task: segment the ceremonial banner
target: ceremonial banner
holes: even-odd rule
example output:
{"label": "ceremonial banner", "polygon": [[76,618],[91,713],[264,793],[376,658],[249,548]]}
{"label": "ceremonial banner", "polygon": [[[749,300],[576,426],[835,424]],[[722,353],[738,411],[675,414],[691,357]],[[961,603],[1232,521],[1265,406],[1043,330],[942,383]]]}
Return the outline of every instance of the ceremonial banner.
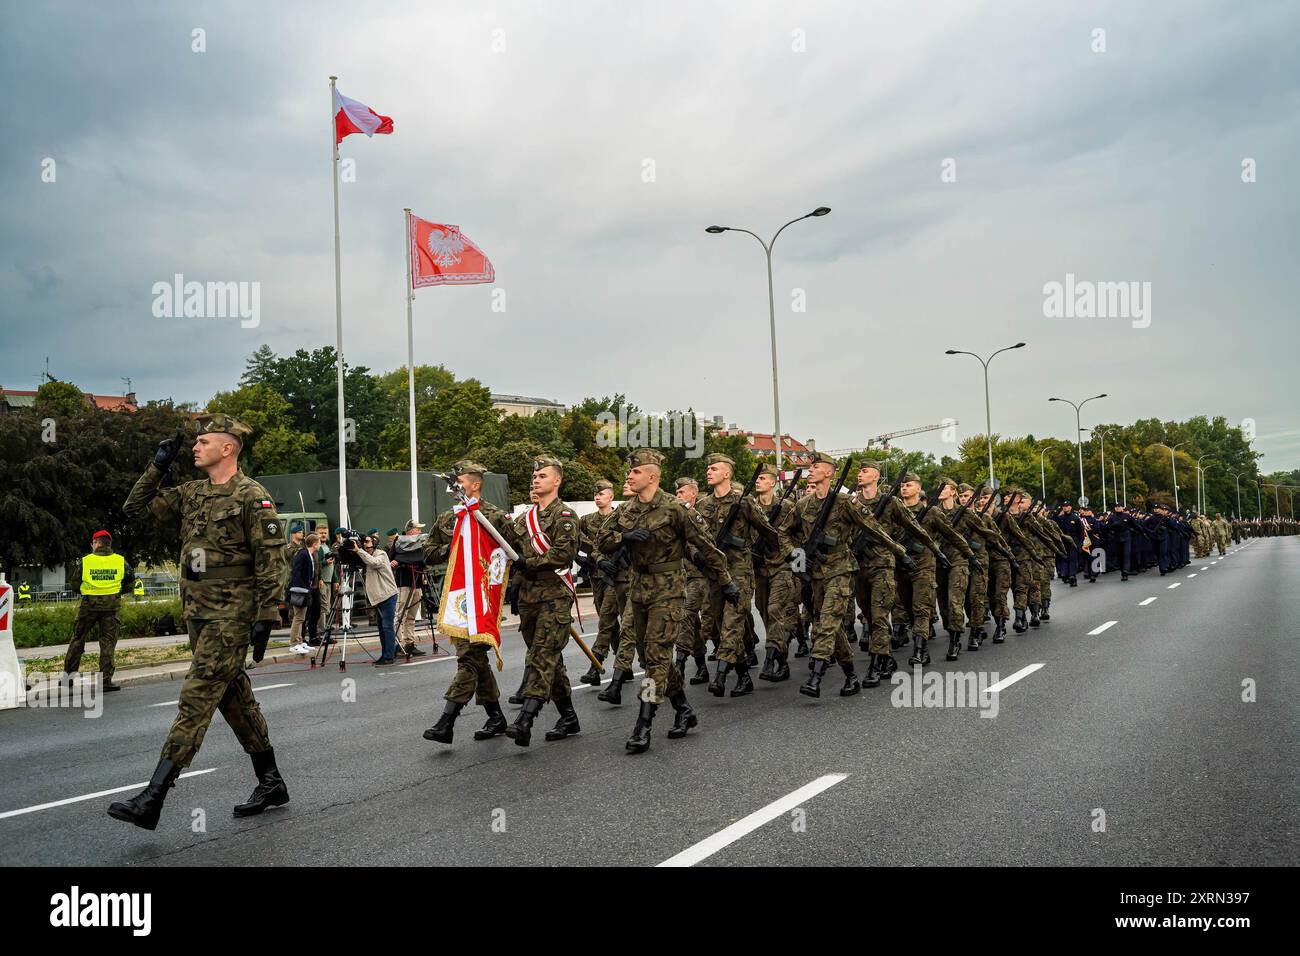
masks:
{"label": "ceremonial banner", "polygon": [[442,284],[465,284],[490,283],[495,280],[494,268],[483,252],[454,225],[429,222],[411,214],[409,227],[410,261],[412,272],[412,289]]}
{"label": "ceremonial banner", "polygon": [[479,509],[478,499],[471,499],[467,505],[455,505],[456,522],[437,621],[438,632],[475,642],[491,644],[495,653],[498,671],[504,668],[500,653],[500,624],[509,569],[509,563],[504,552],[470,513]]}
{"label": "ceremonial banner", "polygon": [[372,108],[347,97],[335,90],[334,95],[335,130],[335,143],[338,144],[348,135],[355,133],[364,133],[369,137],[375,134],[391,134],[394,129],[392,117],[378,115]]}

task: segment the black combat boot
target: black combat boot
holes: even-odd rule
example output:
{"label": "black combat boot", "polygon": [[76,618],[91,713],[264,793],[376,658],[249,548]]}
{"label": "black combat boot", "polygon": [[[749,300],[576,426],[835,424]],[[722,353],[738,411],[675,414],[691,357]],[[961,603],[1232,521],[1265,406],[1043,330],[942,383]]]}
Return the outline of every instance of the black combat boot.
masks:
{"label": "black combat boot", "polygon": [[1069,586],[1072,588],[1077,587],[1077,576],[1071,575],[1068,580]]}
{"label": "black combat boot", "polygon": [[759,680],[770,681],[774,680],[773,674],[776,666],[777,652],[774,646],[769,645],[766,649],[765,659],[759,676]]}
{"label": "black combat boot", "polygon": [[554,702],[560,716],[553,730],[549,731],[544,735],[547,742],[561,740],[579,733],[581,728],[570,697],[554,700]]}
{"label": "black combat boot", "polygon": [[878,655],[880,662],[880,673],[882,681],[889,681],[891,677],[898,669],[898,664],[891,652]]}
{"label": "black combat boot", "polygon": [[1025,611],[1022,607],[1015,610],[1015,618],[1013,624],[1013,630],[1017,633],[1023,633],[1029,628],[1026,622]]}
{"label": "black combat boot", "polygon": [[633,673],[629,670],[616,669],[608,686],[596,696],[603,702],[614,704],[621,704],[621,687],[623,683],[631,680]]}
{"label": "black combat boot", "polygon": [[801,628],[796,632],[796,651],[794,655],[796,659],[804,658],[809,656],[810,650],[808,640],[808,633],[805,629]]}
{"label": "black combat boot", "polygon": [[820,687],[822,679],[830,661],[819,659],[811,659],[809,667],[809,676],[806,682],[799,688],[799,692],[804,695],[816,698],[820,698]]}
{"label": "black combat boot", "polygon": [[726,692],[726,678],[732,667],[731,663],[720,661],[716,665],[714,677],[708,686],[708,692],[716,697],[723,697]]}
{"label": "black combat boot", "polygon": [[1029,606],[1030,615],[1028,623],[1030,627],[1039,627],[1041,623],[1039,615],[1040,606],[1035,603],[1030,603]]}
{"label": "black combat boot", "polygon": [[913,666],[920,665],[925,666],[931,663],[930,656],[928,650],[928,640],[923,634],[923,632],[913,632],[913,653],[909,658],[908,663]]}
{"label": "black combat boot", "polygon": [[749,665],[743,662],[736,665],[735,669],[737,677],[736,685],[730,692],[731,697],[738,697],[747,695],[753,692],[754,686],[752,679],[749,672]]}
{"label": "black combat boot", "polygon": [[502,710],[498,702],[492,701],[484,704],[483,706],[488,715],[488,719],[483,728],[474,732],[473,738],[480,741],[490,739],[504,733],[508,725]]}
{"label": "black combat boot", "polygon": [[671,739],[679,739],[686,736],[688,730],[698,725],[698,718],[692,707],[687,703],[684,692],[678,690],[677,694],[673,695],[668,698],[675,711],[675,717],[673,726],[667,733],[667,737]]}
{"label": "black combat boot", "polygon": [[642,701],[637,719],[631,737],[626,741],[625,746],[630,753],[644,753],[649,749],[651,742],[651,726],[657,708],[656,704],[646,701]]}
{"label": "black combat boot", "polygon": [[858,677],[856,674],[854,665],[851,660],[840,665],[845,675],[845,683],[840,692],[840,696],[844,697],[856,695],[860,692],[862,686]]}
{"label": "black combat boot", "polygon": [[1050,621],[1050,617],[1049,610],[1051,601],[1049,599],[1045,599],[1041,602],[1040,619],[1042,622],[1046,622]]}
{"label": "black combat boot", "polygon": [[445,705],[444,711],[434,726],[423,732],[424,739],[448,744],[453,742],[453,728],[458,715],[463,707],[462,703],[448,700]]}
{"label": "black combat boot", "polygon": [[240,817],[259,815],[271,806],[281,806],[289,802],[289,793],[276,765],[273,748],[266,751],[250,754],[255,773],[259,781],[248,801],[233,807],[233,816]]}
{"label": "black combat boot", "polygon": [[529,746],[531,739],[531,729],[534,720],[546,702],[542,698],[526,697],[520,712],[514,723],[505,729],[505,734],[512,739],[519,746],[525,747]]}
{"label": "black combat boot", "polygon": [[107,811],[109,816],[151,831],[156,829],[167,791],[173,786],[182,769],[169,760],[165,758],[159,761],[148,784],[142,792],[126,801],[111,803]]}
{"label": "black combat boot", "polygon": [[708,683],[710,679],[706,659],[702,656],[698,656],[694,658],[696,666],[696,672],[690,679],[689,684],[694,685]]}
{"label": "black combat boot", "polygon": [[898,649],[902,647],[907,643],[908,637],[908,633],[906,625],[902,623],[895,623],[892,627],[891,648]]}
{"label": "black combat boot", "polygon": [[862,683],[862,686],[872,688],[879,686],[882,676],[881,672],[882,668],[881,659],[882,655],[873,652],[870,656],[868,669]]}
{"label": "black combat boot", "polygon": [[678,648],[675,652],[675,664],[679,673],[684,679],[686,672],[686,662],[690,655],[684,650]]}
{"label": "black combat boot", "polygon": [[746,660],[745,662],[747,666],[755,667],[759,665],[759,663],[755,649],[756,645],[747,646],[746,653]]}
{"label": "black combat boot", "polygon": [[945,659],[950,662],[958,660],[961,647],[961,631],[948,631],[950,642],[948,650]]}
{"label": "black combat boot", "polygon": [[[602,682],[602,671],[594,664],[589,667],[588,671],[579,678],[580,682],[592,686],[599,686]],[[597,658],[603,666],[604,657],[597,657]]]}
{"label": "black combat boot", "polygon": [[785,651],[777,651],[773,668],[772,676],[768,679],[775,682],[787,681],[791,675],[787,660],[787,656]]}
{"label": "black combat boot", "polygon": [[992,639],[992,643],[997,644],[1005,643],[1005,637],[1006,629],[1005,618],[997,618]]}
{"label": "black combat boot", "polygon": [[968,640],[967,652],[971,652],[980,650],[980,645],[983,635],[983,628],[971,624]]}
{"label": "black combat boot", "polygon": [[526,667],[518,690],[507,699],[510,704],[521,704],[525,701],[524,692],[528,678],[530,669]]}

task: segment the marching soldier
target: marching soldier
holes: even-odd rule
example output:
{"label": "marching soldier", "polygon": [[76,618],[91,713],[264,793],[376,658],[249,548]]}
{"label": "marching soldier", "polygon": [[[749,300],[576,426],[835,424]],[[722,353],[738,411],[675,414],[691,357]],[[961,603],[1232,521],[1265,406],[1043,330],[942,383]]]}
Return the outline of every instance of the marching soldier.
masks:
{"label": "marching soldier", "polygon": [[134,574],[126,565],[123,556],[112,551],[112,534],[101,529],[92,536],[92,551],[74,565],[68,587],[79,591],[82,596],[75,621],[72,638],[65,656],[63,667],[66,680],[78,671],[87,636],[98,626],[99,660],[103,692],[120,690],[121,686],[113,682],[116,643],[118,639],[118,614],[121,595],[129,591]]}
{"label": "marching soldier", "polygon": [[[906,567],[913,564],[906,548],[889,535],[882,522],[881,533],[867,535],[857,556],[858,570],[855,576],[855,596],[864,616],[864,631],[861,647],[869,652],[870,660],[862,686],[875,688],[897,670],[890,639],[890,615],[894,602],[896,563]],[[854,500],[873,515],[883,493],[879,486],[881,467],[877,461],[867,460],[859,465]],[[894,498],[890,498],[885,510],[896,508],[911,517]]]}
{"label": "marching soldier", "polygon": [[[820,684],[833,656],[846,676],[841,697],[860,693],[861,685],[854,666],[853,652],[842,625],[848,607],[854,596],[854,577],[859,567],[852,553],[851,542],[862,530],[885,539],[889,534],[864,506],[847,495],[838,495],[830,504],[819,553],[805,554],[802,547],[794,552],[796,562],[802,563],[804,572],[812,581],[811,615],[813,620],[808,680],[799,688],[801,694],[816,698],[821,696]],[[796,522],[790,532],[791,538],[803,545],[810,537],[830,494],[837,461],[826,453],[815,452],[809,467],[808,492],[799,502],[794,511]]]}
{"label": "marching soldier", "polygon": [[1036,607],[1038,603],[1038,584],[1031,567],[1037,560],[1037,551],[1033,542],[1023,525],[1022,517],[1030,505],[1030,500],[1021,489],[1005,485],[1002,490],[1004,505],[998,521],[998,527],[1010,547],[1013,557],[1012,589],[1014,617],[1013,630],[1017,633],[1024,633],[1028,628],[1026,615],[1030,602]]}
{"label": "marching soldier", "polygon": [[1033,617],[1042,622],[1050,622],[1051,581],[1056,563],[1067,556],[1067,547],[1073,547],[1072,539],[1062,531],[1058,525],[1037,513],[1031,513],[1028,519],[1028,525],[1039,544],[1039,562],[1037,566],[1037,572],[1039,587],[1039,606],[1037,612],[1031,607],[1032,616],[1030,623],[1034,623]]}
{"label": "marching soldier", "polygon": [[797,602],[794,578],[786,558],[795,545],[788,535],[794,516],[795,502],[788,497],[783,500],[777,494],[779,474],[773,465],[764,465],[755,483],[755,501],[763,510],[769,523],[777,533],[778,543],[774,549],[766,539],[760,539],[754,551],[755,583],[754,600],[765,628],[766,652],[760,679],[772,682],[787,681],[791,675],[787,660],[789,638],[797,626],[796,616]]}
{"label": "marching soldier", "polygon": [[546,741],[558,741],[581,731],[571,697],[571,689],[562,655],[570,638],[571,610],[575,597],[569,571],[577,554],[579,537],[578,516],[557,494],[564,477],[561,463],[554,457],[540,457],[535,460],[530,492],[534,505],[516,518],[505,536],[521,555],[511,572],[522,576],[518,599],[520,628],[529,656],[521,713],[505,731],[519,747],[530,745],[532,723],[548,699],[553,701],[560,715],[554,729],[545,734]]}
{"label": "marching soldier", "polygon": [[248,801],[233,808],[236,816],[254,815],[289,802],[288,790],[278,770],[265,722],[243,666],[251,642],[259,659],[278,617],[279,585],[285,534],[272,500],[264,488],[238,470],[238,457],[252,430],[229,415],[214,414],[198,421],[193,463],[209,477],[170,488],[160,487],[172,462],[182,451],[183,434],[161,442],[152,462],[136,482],[123,508],[129,520],[148,515],[180,531],[181,599],[194,658],[180,693],[177,715],[165,741],[158,764],[145,790],[127,801],[110,804],[108,815],[152,831],[156,827],[166,794],[197,753],[214,712],[219,709],[251,759],[259,782]]}
{"label": "marching soldier", "polygon": [[[936,600],[936,570],[938,563],[947,563],[947,558],[935,542],[935,534],[944,534],[931,518],[929,524],[921,524],[919,518],[926,509],[919,477],[913,472],[907,472],[900,483],[899,491],[903,507],[912,514],[912,523],[926,534],[926,538],[918,540],[912,528],[904,528],[904,534],[911,537],[906,546],[916,565],[915,570],[899,576],[895,610],[901,605],[910,616],[913,651],[908,663],[914,666],[929,664],[928,642]],[[956,534],[945,522],[948,531]]]}
{"label": "marching soldier", "polygon": [[652,722],[659,705],[667,698],[677,715],[668,736],[677,740],[698,724],[697,716],[687,702],[672,650],[681,622],[685,591],[683,560],[690,548],[720,589],[722,597],[733,608],[741,600],[741,588],[731,581],[726,557],[714,547],[707,527],[699,515],[660,488],[660,472],[663,456],[653,449],[639,449],[629,456],[628,486],[634,497],[619,508],[603,530],[598,546],[608,554],[620,546],[627,546],[632,573],[629,591],[631,634],[646,670],[641,689],[639,715],[626,747],[631,753],[643,753],[650,748]]}
{"label": "marching soldier", "polygon": [[[685,586],[686,592],[683,621],[676,642],[676,665],[684,677],[686,657],[693,657],[697,672],[688,680],[691,685],[705,684],[710,680],[706,658],[707,648],[703,638],[702,615],[708,601],[708,581],[691,558],[696,557],[693,552],[688,552],[688,559],[685,565]],[[694,478],[683,476],[675,480],[675,496],[689,509],[694,508],[698,497],[698,484]]]}
{"label": "marching soldier", "polygon": [[[591,649],[593,654],[602,664],[612,648],[617,653],[620,638],[619,618],[626,589],[626,570],[621,568],[613,580],[599,565],[605,558],[596,545],[603,524],[615,513],[612,506],[613,486],[609,481],[603,479],[596,482],[593,501],[598,509],[582,517],[580,521],[580,550],[586,552],[586,558],[578,561],[585,567],[592,586],[593,602],[598,618],[598,636]],[[600,686],[601,672],[594,663],[579,681],[592,686]]]}
{"label": "marching soldier", "polygon": [[[628,569],[625,552],[620,552],[621,560],[615,563],[607,557],[604,562],[605,571],[616,574],[616,582],[621,582],[619,626],[620,642],[617,648],[612,677],[607,686],[597,696],[600,701],[621,706],[621,687],[632,680],[634,675],[633,667],[634,655],[639,658],[644,669],[646,661],[638,653],[638,646],[630,638],[632,621],[631,616],[632,611],[628,596],[630,588],[630,573]],[[626,480],[621,491],[625,505],[634,496]]]}
{"label": "marching soldier", "polygon": [[[950,478],[940,478],[936,505],[925,509],[922,524],[935,538],[944,540],[943,552],[946,559],[937,566],[936,585],[942,625],[949,636],[949,647],[946,657],[948,661],[957,661],[961,647],[961,636],[965,628],[965,595],[969,580],[970,566],[980,564],[964,535],[954,527],[951,520],[956,508],[957,483]],[[929,659],[923,642],[921,650],[921,663],[928,664]]]}
{"label": "marching soldier", "polygon": [[706,474],[711,493],[698,500],[694,509],[704,521],[711,535],[717,536],[734,506],[738,506],[736,518],[730,528],[728,538],[716,543],[727,557],[728,577],[740,590],[740,600],[735,605],[724,601],[721,586],[715,581],[709,585],[709,616],[706,620],[706,637],[712,637],[715,630],[718,638],[717,666],[707,690],[716,697],[725,696],[727,676],[734,668],[737,680],[730,696],[739,697],[751,693],[755,689],[749,673],[748,649],[745,642],[746,630],[743,617],[750,614],[754,583],[751,550],[761,537],[774,548],[778,547],[773,530],[763,510],[752,497],[742,498],[741,490],[732,484],[735,462],[727,456],[715,453],[706,458]]}
{"label": "marching soldier", "polygon": [[[481,741],[493,738],[505,732],[508,725],[499,703],[499,691],[486,643],[453,636],[451,640],[456,651],[457,670],[444,695],[444,710],[435,725],[422,733],[425,739],[446,744],[452,743],[456,718],[471,698],[486,711],[488,718],[482,729],[474,732],[473,739]],[[477,500],[480,513],[505,537],[505,530],[511,523],[511,516],[482,497],[482,487],[487,468],[473,461],[461,460],[452,467],[458,483],[468,500]],[[436,518],[425,545],[426,564],[438,564],[448,559],[457,521],[457,507],[452,507]]]}
{"label": "marching soldier", "polygon": [[967,650],[978,650],[983,640],[988,636],[983,626],[990,603],[995,626],[993,643],[1002,643],[1005,639],[1005,622],[1007,615],[1006,596],[1013,564],[1011,552],[996,525],[993,516],[985,510],[993,496],[993,490],[984,485],[977,500],[969,485],[959,486],[961,504],[967,506],[961,530],[966,533],[973,551],[986,556],[981,566],[973,568],[968,589],[968,607],[971,629]]}

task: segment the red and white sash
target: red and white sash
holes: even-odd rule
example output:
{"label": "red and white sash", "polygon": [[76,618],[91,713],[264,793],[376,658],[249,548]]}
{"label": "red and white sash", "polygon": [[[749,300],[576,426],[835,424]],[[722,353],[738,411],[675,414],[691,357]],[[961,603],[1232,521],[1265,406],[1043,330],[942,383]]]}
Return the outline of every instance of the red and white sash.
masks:
{"label": "red and white sash", "polygon": [[[542,529],[540,519],[540,506],[534,504],[525,514],[525,520],[534,549],[539,555],[544,555],[550,551],[552,546],[549,538]],[[560,576],[571,595],[578,616],[579,628],[583,627],[580,609],[577,599],[575,582],[572,575],[572,566],[554,570],[556,574]]]}

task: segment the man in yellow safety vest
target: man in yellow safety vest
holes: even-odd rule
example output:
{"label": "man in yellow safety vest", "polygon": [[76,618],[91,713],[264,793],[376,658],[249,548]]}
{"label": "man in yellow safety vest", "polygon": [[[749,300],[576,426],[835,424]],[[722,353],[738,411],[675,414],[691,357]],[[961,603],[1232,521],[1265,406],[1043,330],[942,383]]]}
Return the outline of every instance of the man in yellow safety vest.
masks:
{"label": "man in yellow safety vest", "polygon": [[87,636],[98,625],[99,659],[104,691],[116,691],[121,687],[113,682],[115,648],[118,637],[118,612],[121,594],[131,591],[132,570],[127,567],[123,556],[113,551],[111,533],[102,529],[92,536],[92,551],[73,567],[68,587],[80,589],[81,600],[74,626],[74,631],[63,665],[66,679],[78,671]]}

